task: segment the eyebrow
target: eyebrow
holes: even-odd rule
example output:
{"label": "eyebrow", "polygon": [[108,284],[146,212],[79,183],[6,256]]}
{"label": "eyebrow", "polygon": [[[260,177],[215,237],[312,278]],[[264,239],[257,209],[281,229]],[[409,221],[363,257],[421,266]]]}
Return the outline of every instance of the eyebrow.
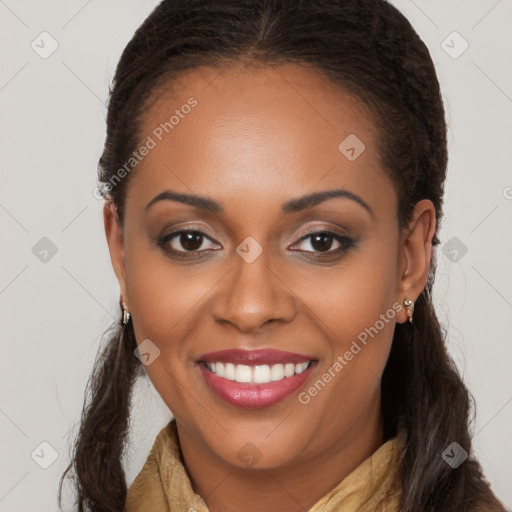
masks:
{"label": "eyebrow", "polygon": [[[359,196],[345,189],[334,189],[325,191],[317,192],[294,198],[282,204],[281,208],[284,213],[293,213],[313,207],[331,198],[342,198],[351,200],[357,203],[361,206],[373,217],[373,212],[369,205]],[[210,198],[189,194],[177,193],[170,190],[165,190],[153,198],[146,206],[146,211],[155,204],[161,201],[174,201],[189,205],[197,208],[210,211],[214,213],[224,213],[224,208],[217,202]]]}

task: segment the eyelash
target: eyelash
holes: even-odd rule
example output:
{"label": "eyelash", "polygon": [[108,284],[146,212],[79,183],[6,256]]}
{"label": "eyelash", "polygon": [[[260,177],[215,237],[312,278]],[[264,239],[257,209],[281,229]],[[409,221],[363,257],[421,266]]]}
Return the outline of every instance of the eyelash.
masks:
{"label": "eyelash", "polygon": [[[325,252],[317,251],[295,250],[295,252],[313,254],[315,259],[320,260],[326,257],[340,256],[355,246],[354,240],[332,231],[317,229],[305,233],[294,245],[297,245],[306,240],[316,235],[322,235],[331,237],[340,244],[340,248],[333,250],[331,249]],[[179,251],[170,248],[169,243],[174,239],[184,233],[191,233],[199,235],[208,240],[214,242],[207,234],[197,229],[186,227],[170,233],[162,237],[157,240],[157,245],[168,254],[171,254],[173,257],[185,259],[197,259],[202,257],[202,253],[213,251],[218,249],[209,249],[189,251]]]}

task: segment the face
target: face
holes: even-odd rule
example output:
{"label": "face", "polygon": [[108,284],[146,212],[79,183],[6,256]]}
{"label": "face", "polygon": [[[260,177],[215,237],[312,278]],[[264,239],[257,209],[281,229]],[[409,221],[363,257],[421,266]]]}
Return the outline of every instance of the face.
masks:
{"label": "face", "polygon": [[[239,66],[193,69],[163,90],[147,110],[143,120],[138,159],[129,181],[122,231],[105,208],[108,243],[125,303],[130,311],[138,344],[145,341],[151,363],[145,367],[152,383],[175,416],[182,436],[218,460],[242,468],[251,455],[259,468],[286,467],[375,440],[381,431],[380,379],[388,357],[396,321],[405,322],[403,274],[414,254],[405,243],[398,225],[396,191],[380,164],[375,123],[360,102],[309,68],[288,64],[277,67],[250,68]],[[417,280],[410,283],[409,296],[415,300],[423,284]]]}

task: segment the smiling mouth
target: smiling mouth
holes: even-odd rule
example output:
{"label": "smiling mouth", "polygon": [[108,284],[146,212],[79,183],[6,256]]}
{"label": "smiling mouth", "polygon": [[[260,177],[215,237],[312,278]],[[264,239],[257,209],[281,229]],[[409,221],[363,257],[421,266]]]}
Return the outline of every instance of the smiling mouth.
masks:
{"label": "smiling mouth", "polygon": [[295,364],[291,363],[267,365],[269,364],[252,366],[240,364],[217,362],[204,362],[206,369],[217,376],[230,381],[235,381],[239,383],[266,384],[279,381],[302,373],[310,367],[313,361],[309,361]]}
{"label": "smiling mouth", "polygon": [[243,349],[228,349],[202,355],[197,361],[198,366],[209,389],[218,397],[228,404],[247,409],[259,409],[272,406],[292,395],[302,387],[312,374],[319,360],[307,355],[270,349],[249,350]]}

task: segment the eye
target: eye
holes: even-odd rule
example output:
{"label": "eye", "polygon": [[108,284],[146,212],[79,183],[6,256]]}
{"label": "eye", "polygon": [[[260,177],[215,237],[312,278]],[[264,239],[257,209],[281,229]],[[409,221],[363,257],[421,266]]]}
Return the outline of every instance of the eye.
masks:
{"label": "eye", "polygon": [[197,257],[198,254],[205,251],[215,250],[217,246],[209,236],[198,230],[182,229],[168,234],[162,237],[158,241],[158,245],[167,252],[171,253],[179,257],[188,257],[192,256]]}
{"label": "eye", "polygon": [[[198,258],[213,250],[217,250],[222,247],[205,233],[197,229],[185,228],[167,234],[158,239],[157,245],[172,257],[181,258]],[[307,253],[314,258],[319,259],[338,256],[344,253],[354,246],[354,241],[346,237],[331,231],[325,230],[319,230],[305,234],[295,246],[289,247],[293,251]]]}
{"label": "eye", "polygon": [[[297,244],[290,249],[302,252],[313,253],[317,257],[327,255],[337,255],[345,252],[353,246],[354,242],[349,238],[330,231],[323,230],[309,233],[301,238]],[[302,248],[297,249],[300,245]]]}

